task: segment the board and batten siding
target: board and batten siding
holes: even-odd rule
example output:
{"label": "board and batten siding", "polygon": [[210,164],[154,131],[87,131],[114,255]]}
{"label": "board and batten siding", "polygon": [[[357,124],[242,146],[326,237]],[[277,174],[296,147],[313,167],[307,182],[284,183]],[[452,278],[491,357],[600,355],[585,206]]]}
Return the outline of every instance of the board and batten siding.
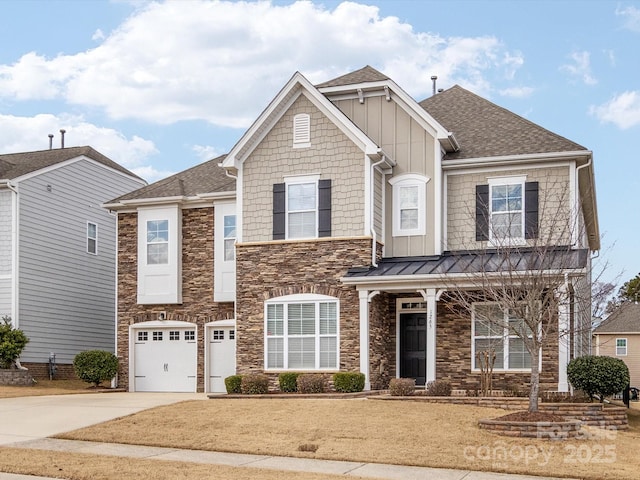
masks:
{"label": "board and batten siding", "polygon": [[[402,107],[392,97],[388,102],[384,96],[365,97],[363,104],[357,99],[338,100],[333,103],[396,162],[392,175],[386,176],[385,203],[385,257],[431,255],[435,253],[435,209],[441,207],[436,201],[434,185],[435,174],[441,175],[435,171],[435,156],[437,140],[428,132]],[[389,180],[394,177],[409,173],[418,174],[430,178],[426,186],[426,235],[404,236],[393,237],[392,219],[393,213],[393,192]]]}
{"label": "board and batten siding", "polygon": [[[115,347],[115,303],[116,217],[102,207],[101,203],[143,186],[140,181],[85,159],[74,162],[24,180],[19,185],[20,204],[19,271],[19,326],[31,340],[20,357],[23,362],[46,362],[53,351],[59,363],[71,363],[77,353],[84,350],[99,349],[113,352]],[[87,221],[98,225],[97,255],[87,253]]]}
{"label": "board and batten siding", "polygon": [[12,270],[12,231],[13,227],[12,216],[13,209],[12,204],[13,191],[6,189],[0,190],[0,318],[11,315],[11,303],[13,283]]}

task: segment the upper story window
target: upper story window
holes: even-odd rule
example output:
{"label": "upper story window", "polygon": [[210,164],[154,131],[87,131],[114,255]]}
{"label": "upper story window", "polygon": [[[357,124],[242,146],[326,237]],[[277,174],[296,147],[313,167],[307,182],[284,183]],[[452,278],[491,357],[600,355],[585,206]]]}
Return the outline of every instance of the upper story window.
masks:
{"label": "upper story window", "polygon": [[294,116],[293,123],[293,148],[304,148],[310,146],[310,116],[307,114],[298,114]]}
{"label": "upper story window", "polygon": [[273,185],[273,236],[274,240],[285,239],[305,239],[331,236],[331,180],[327,179],[321,180],[318,175],[289,177],[284,183]]}
{"label": "upper story window", "polygon": [[231,261],[235,260],[235,251],[236,229],[236,215],[224,215],[224,261]]}
{"label": "upper story window", "polygon": [[426,233],[426,185],[430,178],[416,174],[406,174],[393,178],[389,181],[393,188],[393,236],[400,236],[423,235]]}
{"label": "upper story window", "polygon": [[627,338],[616,338],[616,356],[626,356],[627,354]]}
{"label": "upper story window", "polygon": [[147,231],[146,239],[147,243],[147,264],[150,265],[167,264],[169,257],[169,224],[168,220],[150,220],[146,221]]}
{"label": "upper story window", "polygon": [[476,190],[476,240],[488,240],[494,244],[522,244],[527,239],[536,238],[538,234],[538,182],[526,182],[526,176],[512,176],[508,177],[490,178],[488,185],[477,185]]}
{"label": "upper story window", "polygon": [[265,305],[265,365],[267,369],[333,370],[338,368],[339,360],[339,307],[337,298],[321,295],[292,295],[268,300]]}
{"label": "upper story window", "polygon": [[490,356],[495,354],[494,368],[501,370],[514,370],[531,369],[531,357],[525,345],[524,336],[531,337],[532,333],[525,321],[511,312],[502,310],[498,304],[492,303],[478,303],[473,306],[473,347],[472,364],[474,369],[480,369],[478,354],[486,351]]}
{"label": "upper story window", "polygon": [[98,227],[96,223],[87,222],[87,253],[93,254],[97,254],[98,231]]}

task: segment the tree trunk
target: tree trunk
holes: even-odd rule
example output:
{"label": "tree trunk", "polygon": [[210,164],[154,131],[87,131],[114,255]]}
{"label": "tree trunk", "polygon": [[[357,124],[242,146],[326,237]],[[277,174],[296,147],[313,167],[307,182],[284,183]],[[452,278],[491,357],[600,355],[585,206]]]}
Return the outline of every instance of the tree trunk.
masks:
{"label": "tree trunk", "polygon": [[540,348],[536,346],[531,353],[531,372],[529,400],[529,405],[528,412],[538,412],[539,383],[540,379],[539,368],[540,352]]}

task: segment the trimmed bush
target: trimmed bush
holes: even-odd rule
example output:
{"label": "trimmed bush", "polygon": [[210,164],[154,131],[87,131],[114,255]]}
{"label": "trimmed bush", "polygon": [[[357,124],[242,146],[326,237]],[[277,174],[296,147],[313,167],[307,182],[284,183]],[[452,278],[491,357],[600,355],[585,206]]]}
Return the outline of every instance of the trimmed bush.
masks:
{"label": "trimmed bush", "polygon": [[297,391],[297,379],[300,374],[296,372],[284,372],[279,374],[278,378],[279,386],[280,391],[287,393],[292,393]]}
{"label": "trimmed bush", "polygon": [[242,375],[231,375],[233,376],[226,377],[224,381],[227,393],[228,394],[238,394],[242,393],[241,390]]}
{"label": "trimmed bush", "polygon": [[82,380],[88,383],[92,383],[97,387],[103,382],[114,378],[118,370],[118,359],[113,353],[100,350],[92,350],[79,353],[74,357],[73,364],[76,375]]}
{"label": "trimmed bush", "polygon": [[268,393],[269,378],[265,375],[261,374],[250,374],[242,376],[241,381],[241,394],[264,394]]}
{"label": "trimmed bush", "polygon": [[9,368],[13,367],[14,363],[19,357],[24,348],[29,341],[25,334],[21,330],[13,328],[10,317],[5,316],[0,323],[0,368]]}
{"label": "trimmed bush", "polygon": [[622,360],[613,357],[588,355],[576,358],[570,361],[567,367],[567,371],[568,379],[574,388],[584,391],[592,400],[594,396],[598,396],[602,403],[605,397],[613,395],[622,391],[628,387],[630,378],[628,368]]}
{"label": "trimmed bush", "polygon": [[389,391],[390,395],[395,396],[409,396],[415,394],[415,379],[409,378],[395,378],[390,380],[389,387]]}
{"label": "trimmed bush", "polygon": [[452,389],[450,382],[446,380],[436,380],[427,383],[426,388],[426,396],[450,396]]}
{"label": "trimmed bush", "polygon": [[338,372],[333,375],[334,388],[337,392],[348,393],[360,392],[364,390],[365,380],[365,374],[358,372]]}
{"label": "trimmed bush", "polygon": [[326,376],[323,374],[300,374],[297,378],[297,389],[299,393],[308,394],[319,393],[323,393],[327,391],[328,387],[328,382]]}

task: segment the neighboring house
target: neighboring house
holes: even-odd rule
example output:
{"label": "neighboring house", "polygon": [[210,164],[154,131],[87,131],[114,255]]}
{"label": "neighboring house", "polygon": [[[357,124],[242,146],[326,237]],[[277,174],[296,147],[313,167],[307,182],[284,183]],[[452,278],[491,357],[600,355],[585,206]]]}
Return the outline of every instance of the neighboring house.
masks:
{"label": "neighboring house", "polygon": [[631,387],[640,387],[640,304],[633,302],[627,302],[622,304],[599,325],[594,330],[594,347],[595,355],[609,356],[623,360],[629,369]]}
{"label": "neighboring house", "polygon": [[[108,207],[119,212],[119,263],[118,350],[122,369],[120,382],[131,390],[224,391],[224,377],[232,373],[265,372],[274,382],[281,371],[315,372],[362,371],[366,376],[366,388],[386,388],[391,377],[413,377],[419,385],[437,379],[448,379],[455,390],[478,389],[480,372],[474,355],[492,341],[500,353],[494,373],[496,388],[529,382],[528,354],[508,332],[487,331],[477,317],[455,309],[445,292],[464,285],[466,276],[477,274],[481,257],[499,274],[490,249],[501,240],[520,247],[522,265],[535,253],[524,248],[549,237],[559,251],[546,268],[565,277],[562,296],[579,301],[571,292],[583,290],[589,279],[589,252],[600,249],[591,152],[456,85],[418,104],[389,78],[369,66],[316,86],[296,72],[228,154],[110,202]],[[566,365],[571,357],[585,353],[589,343],[577,332],[590,323],[589,314],[568,299],[550,321],[562,330],[575,332],[572,342],[554,341],[542,352],[541,381],[543,390],[567,391]],[[485,303],[474,306],[474,311],[497,312]],[[570,231],[556,230],[557,224],[577,226]],[[545,215],[546,204],[554,206],[554,215]]]}
{"label": "neighboring house", "polygon": [[85,146],[0,155],[0,316],[11,317],[13,324],[27,335],[30,341],[21,355],[21,363],[31,369],[36,376],[47,375],[45,368],[53,352],[61,375],[69,373],[74,356],[81,351],[92,349],[114,350],[114,327],[116,292],[116,217],[101,206],[105,200],[143,186],[146,182],[92,148]]}

